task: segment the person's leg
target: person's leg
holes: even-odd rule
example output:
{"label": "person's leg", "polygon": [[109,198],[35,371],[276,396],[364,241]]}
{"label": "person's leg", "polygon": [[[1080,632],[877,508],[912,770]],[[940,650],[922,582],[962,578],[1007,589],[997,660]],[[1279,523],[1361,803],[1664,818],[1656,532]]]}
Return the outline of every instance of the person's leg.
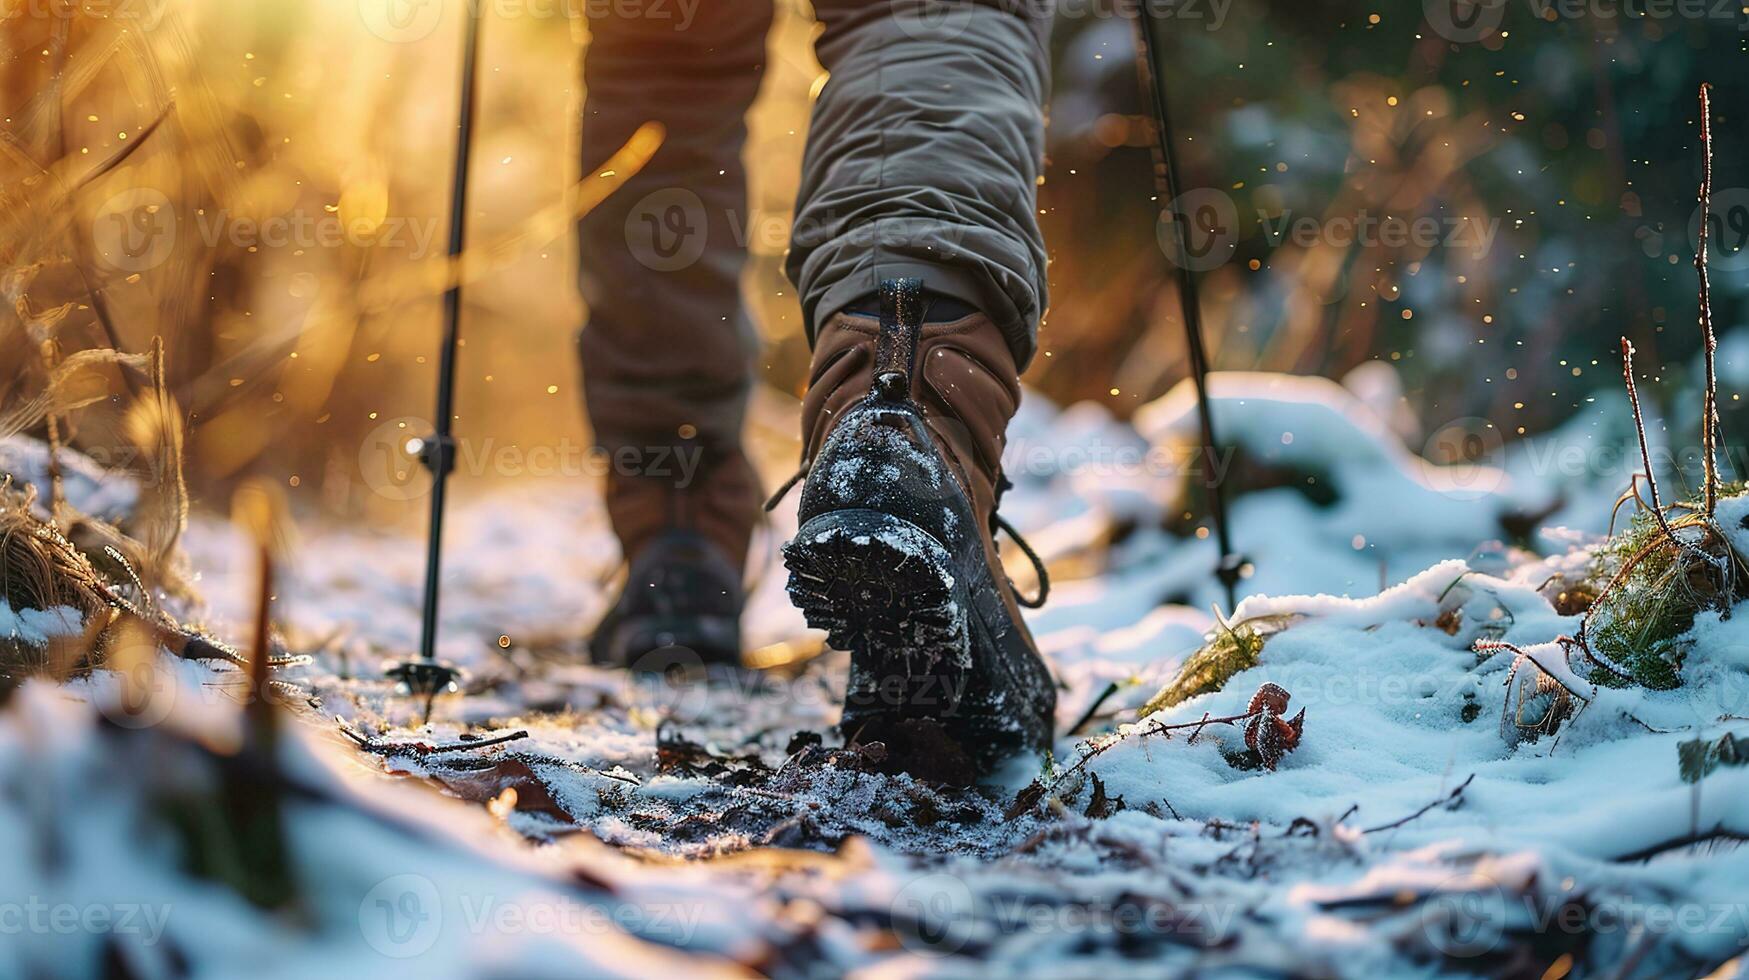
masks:
{"label": "person's leg", "polygon": [[1035,184],[1041,166],[1048,18],[1044,3],[816,0],[825,29],[817,48],[831,76],[815,108],[788,269],[801,295],[815,348],[802,420],[807,479],[800,497],[798,534],[784,549],[791,597],[834,646],[852,651],[842,728],[848,738],[884,742],[897,765],[937,778],[963,777],[1018,749],[1042,748],[1051,738],[1056,692],[1026,625],[995,541],[1006,425],[1019,404],[1019,373],[1033,356],[1045,292],[1045,254],[1035,219]]}
{"label": "person's leg", "polygon": [[[742,308],[738,283],[745,255],[738,236],[747,223],[745,174],[741,154],[746,134],[744,116],[760,85],[771,16],[770,0],[702,4],[684,21],[685,5],[650,5],[641,17],[611,4],[588,4],[590,40],[584,59],[585,107],[581,134],[583,173],[592,174],[647,120],[665,126],[665,141],[643,169],[579,223],[580,284],[589,319],[579,338],[587,410],[596,442],[608,459],[607,509],[632,571],[623,601],[597,631],[594,647],[598,659],[633,661],[652,643],[704,646],[706,659],[733,655],[722,620],[740,607],[739,580],[760,497],[757,479],[740,448],[741,429],[758,340]],[[695,611],[718,621],[710,637],[694,637],[682,626]]]}
{"label": "person's leg", "polygon": [[1046,253],[1036,218],[1036,187],[1043,159],[1043,105],[1049,93],[1049,4],[1040,0],[816,0],[814,7],[824,29],[815,50],[830,76],[813,110],[787,270],[801,295],[807,326],[817,332],[833,315],[874,296],[881,279],[922,276],[928,289],[986,314],[1002,330],[1023,372],[1035,351],[1037,324],[1046,305]]}

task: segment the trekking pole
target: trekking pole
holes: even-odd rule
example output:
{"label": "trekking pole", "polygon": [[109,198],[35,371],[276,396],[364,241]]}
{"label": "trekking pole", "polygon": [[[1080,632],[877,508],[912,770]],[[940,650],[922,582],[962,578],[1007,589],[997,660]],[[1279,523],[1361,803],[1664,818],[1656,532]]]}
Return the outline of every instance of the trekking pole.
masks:
{"label": "trekking pole", "polygon": [[[1217,445],[1207,387],[1208,360],[1202,334],[1196,274],[1191,267],[1189,245],[1181,216],[1168,217],[1173,228],[1182,312],[1193,383],[1197,399],[1205,463],[1208,469],[1205,485],[1209,496],[1209,508],[1220,556],[1215,574],[1225,588],[1229,612],[1236,606],[1237,586],[1245,561],[1231,546],[1223,483],[1217,463]],[[1160,48],[1155,20],[1149,11],[1147,0],[1136,0],[1134,18],[1139,36],[1138,55],[1140,77],[1153,107],[1156,139],[1155,180],[1163,217],[1176,199],[1179,185],[1165,86],[1158,68]]]}
{"label": "trekking pole", "polygon": [[460,84],[459,117],[451,198],[448,248],[449,278],[443,305],[444,330],[440,358],[434,435],[422,440],[417,451],[421,462],[431,471],[432,478],[419,659],[401,662],[386,672],[409,693],[424,698],[424,718],[428,723],[436,695],[455,690],[462,671],[436,658],[443,530],[447,480],[455,465],[456,446],[452,431],[456,360],[461,308],[461,257],[464,247],[468,174],[476,106],[475,95],[481,12],[478,1],[464,4],[467,13]]}

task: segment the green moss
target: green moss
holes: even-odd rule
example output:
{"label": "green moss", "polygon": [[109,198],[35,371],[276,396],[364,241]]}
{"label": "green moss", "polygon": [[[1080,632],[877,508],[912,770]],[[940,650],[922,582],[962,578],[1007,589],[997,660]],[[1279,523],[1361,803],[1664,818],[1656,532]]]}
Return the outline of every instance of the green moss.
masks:
{"label": "green moss", "polygon": [[1234,674],[1257,665],[1267,637],[1285,627],[1293,616],[1262,617],[1234,624],[1221,624],[1202,646],[1188,657],[1176,676],[1145,704],[1141,711],[1142,716],[1174,706],[1202,694],[1219,690]]}
{"label": "green moss", "polygon": [[[1626,672],[1625,678],[1606,670],[1594,670],[1592,679],[1603,686],[1622,687],[1637,684],[1651,689],[1666,690],[1681,686],[1681,668],[1691,652],[1692,640],[1689,635],[1699,612],[1727,607],[1743,596],[1744,577],[1740,567],[1735,591],[1727,594],[1715,568],[1693,552],[1673,545],[1650,511],[1643,511],[1596,553],[1591,571],[1594,584],[1602,593],[1587,615],[1586,639],[1591,651]],[[1674,507],[1670,523],[1677,528],[1695,523],[1695,512]],[[1741,559],[1715,540],[1706,550],[1740,564]],[[1721,497],[1743,494],[1744,483],[1721,486]],[[1628,572],[1603,591],[1626,567]],[[1698,506],[1698,501],[1689,501],[1685,506]]]}

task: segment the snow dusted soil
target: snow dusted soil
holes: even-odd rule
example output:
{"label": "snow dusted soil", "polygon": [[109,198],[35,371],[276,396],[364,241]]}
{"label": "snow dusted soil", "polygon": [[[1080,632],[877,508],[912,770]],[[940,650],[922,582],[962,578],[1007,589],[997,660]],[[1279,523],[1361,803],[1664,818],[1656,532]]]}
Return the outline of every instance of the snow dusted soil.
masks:
{"label": "snow dusted soil", "polygon": [[[1276,615],[1293,619],[1226,688],[1139,720],[1135,714],[1215,627],[1212,543],[1170,533],[1194,422],[1187,391],[1174,392],[1124,426],[1091,405],[1058,410],[1031,398],[1011,433],[1009,515],[1058,572],[1050,604],[1030,619],[1062,688],[1058,730],[1067,730],[1115,683],[1091,725],[980,787],[953,790],[887,774],[833,733],[845,662],[802,629],[769,548],[747,617],[748,646],[780,669],[677,684],[584,666],[581,637],[607,603],[617,553],[591,489],[577,482],[535,483],[462,504],[450,522],[442,655],[467,668],[466,696],[440,699],[430,727],[379,671],[416,647],[422,544],[417,538],[306,527],[275,606],[291,647],[315,659],[283,674],[321,704],[299,704],[284,750],[297,793],[285,820],[308,911],[264,916],[230,892],[177,873],[170,845],[145,831],[150,772],[235,735],[238,676],[160,657],[167,695],[127,709],[106,672],[62,689],[33,684],[0,717],[0,837],[63,842],[53,862],[16,847],[0,859],[0,878],[49,904],[158,913],[154,943],[115,927],[81,945],[32,929],[0,939],[0,976],[66,956],[75,973],[119,957],[149,976],[200,975],[657,975],[676,970],[776,974],[1158,976],[1167,971],[1241,975],[1379,976],[1448,974],[1736,975],[1749,944],[1749,850],[1688,842],[1717,830],[1749,834],[1749,767],[1723,767],[1693,784],[1678,774],[1678,743],[1749,731],[1749,621],[1705,615],[1679,691],[1598,690],[1558,735],[1510,746],[1500,730],[1511,652],[1476,652],[1477,640],[1504,640],[1537,653],[1578,622],[1555,612],[1547,583],[1586,564],[1572,549],[1602,533],[1635,453],[1622,404],[1598,403],[1554,436],[1504,448],[1476,423],[1412,436],[1387,386],[1251,375],[1214,377],[1223,431],[1283,480],[1234,502],[1236,539],[1255,567],[1231,622]],[[1279,684],[1305,712],[1304,739],[1273,771],[1243,765],[1243,732],[1229,726],[1159,729],[1242,713],[1262,682]],[[216,623],[241,636],[253,573],[229,527],[201,520],[188,542]],[[1463,466],[1429,466],[1422,450],[1469,434],[1483,451]],[[1517,515],[1533,515],[1529,549],[1498,544]],[[774,515],[772,544],[793,532],[793,511]],[[1733,527],[1749,510],[1732,500],[1720,518]],[[1557,448],[1580,446],[1580,465],[1561,464]]]}

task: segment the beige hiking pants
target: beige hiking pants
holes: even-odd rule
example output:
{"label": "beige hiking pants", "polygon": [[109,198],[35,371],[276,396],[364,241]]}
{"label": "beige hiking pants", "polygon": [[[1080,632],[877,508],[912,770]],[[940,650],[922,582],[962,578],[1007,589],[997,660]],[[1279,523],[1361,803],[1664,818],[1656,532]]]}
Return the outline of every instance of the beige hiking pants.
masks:
{"label": "beige hiking pants", "polygon": [[[813,110],[786,269],[801,298],[809,331],[892,275],[922,276],[927,286],[984,312],[1002,327],[1023,369],[1033,355],[1037,325],[1046,301],[1045,254],[1036,219],[1035,188],[1043,153],[1042,106],[1048,94],[1048,4],[1031,0],[814,0],[823,31],[815,49],[830,77]],[[599,442],[608,450],[667,445],[682,428],[706,448],[737,445],[757,342],[737,295],[743,257],[736,232],[749,226],[743,162],[744,117],[761,81],[771,0],[583,0],[592,37],[583,63],[587,97],[581,134],[585,173],[598,166],[648,118],[665,124],[667,139],[644,170],[580,224],[580,283],[590,316],[580,338],[588,410]]]}

